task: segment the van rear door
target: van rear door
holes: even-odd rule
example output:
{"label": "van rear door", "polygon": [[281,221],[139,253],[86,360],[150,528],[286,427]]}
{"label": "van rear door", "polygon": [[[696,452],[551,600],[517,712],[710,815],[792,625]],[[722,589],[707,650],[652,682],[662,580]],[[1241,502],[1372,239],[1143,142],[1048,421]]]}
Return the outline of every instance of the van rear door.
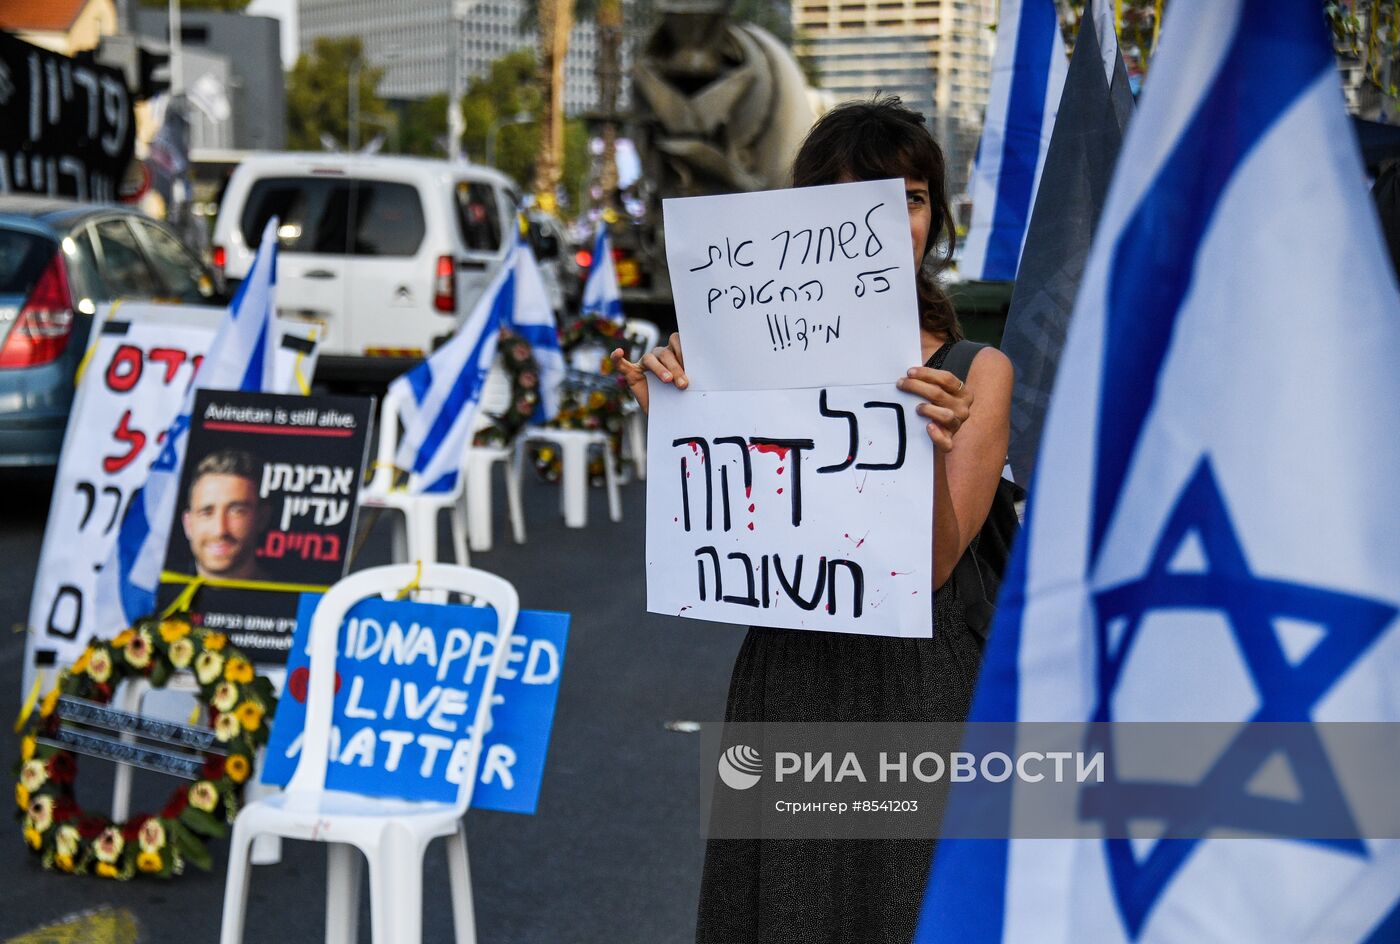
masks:
{"label": "van rear door", "polygon": [[422,357],[431,351],[432,338],[452,332],[455,325],[452,311],[439,312],[434,307],[437,255],[450,255],[450,246],[430,241],[419,185],[403,181],[357,178],[355,187],[349,280],[355,354],[373,356]]}
{"label": "van rear door", "polygon": [[345,315],[350,290],[347,275],[347,253],[350,243],[350,219],[353,183],[343,175],[330,174],[311,176],[265,177],[252,182],[238,225],[246,245],[255,251],[267,220],[274,216],[279,218],[278,237],[277,301],[279,315],[320,325],[321,354],[358,354],[353,345],[352,332]]}
{"label": "van rear door", "polygon": [[513,208],[504,206],[498,191],[487,181],[463,179],[455,182],[454,189],[454,214],[463,251],[458,260],[456,285],[461,317],[466,317],[495,274],[508,248],[506,241],[509,227],[514,225]]}

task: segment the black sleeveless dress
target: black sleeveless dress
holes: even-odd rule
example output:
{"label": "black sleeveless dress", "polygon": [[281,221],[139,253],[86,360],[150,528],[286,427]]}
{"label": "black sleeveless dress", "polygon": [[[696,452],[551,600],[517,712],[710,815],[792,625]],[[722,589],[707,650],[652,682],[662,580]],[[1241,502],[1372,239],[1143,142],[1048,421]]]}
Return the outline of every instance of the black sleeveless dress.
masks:
{"label": "black sleeveless dress", "polygon": [[[934,847],[932,839],[874,840],[711,839],[707,842],[696,937],[699,944],[909,944],[913,936]],[[737,656],[726,703],[726,722],[963,722],[969,710],[981,659],[981,638],[969,627],[952,579],[935,593],[932,638],[900,638],[752,627]],[[941,363],[937,353],[929,364]]]}

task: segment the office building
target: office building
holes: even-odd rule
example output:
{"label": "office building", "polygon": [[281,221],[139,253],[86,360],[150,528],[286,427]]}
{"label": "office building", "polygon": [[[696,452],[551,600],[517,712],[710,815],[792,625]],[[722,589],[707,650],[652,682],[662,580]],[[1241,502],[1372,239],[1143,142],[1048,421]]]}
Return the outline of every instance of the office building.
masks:
{"label": "office building", "polygon": [[837,101],[869,97],[877,93],[896,95],[928,117],[931,129],[947,152],[951,190],[964,189],[979,137],[990,81],[998,0],[793,0],[792,10],[796,52],[818,68],[821,87]]}

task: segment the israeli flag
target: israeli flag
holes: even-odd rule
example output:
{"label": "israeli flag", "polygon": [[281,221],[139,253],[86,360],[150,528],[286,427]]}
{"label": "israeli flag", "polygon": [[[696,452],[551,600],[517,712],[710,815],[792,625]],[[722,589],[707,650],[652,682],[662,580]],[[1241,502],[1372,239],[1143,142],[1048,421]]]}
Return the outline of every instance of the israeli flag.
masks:
{"label": "israeli flag", "polygon": [[[1400,721],[1400,533],[1389,507],[1400,450],[1400,297],[1367,196],[1321,11],[1313,0],[1175,0],[1138,116],[1131,127],[1087,265],[1046,424],[1023,532],[1013,556],[971,717],[981,721]],[[917,942],[1400,941],[1400,841],[1393,839],[1292,839],[1265,832],[1258,838],[943,840],[937,848]],[[1266,763],[1243,763],[1240,738],[1224,737],[1217,758],[1176,785],[1204,813],[1260,801],[1249,787]],[[1326,755],[1298,782],[1298,816],[1355,810]],[[1017,784],[1010,791],[1013,823],[1033,787]],[[954,788],[946,823],[955,820],[965,788]],[[1299,759],[1284,751],[1274,755],[1296,773]]]}
{"label": "israeli flag", "polygon": [[987,110],[969,190],[973,205],[973,216],[958,265],[959,277],[965,280],[1014,280],[1068,69],[1066,51],[1060,31],[1054,0],[1002,0]]}
{"label": "israeli flag", "polygon": [[276,217],[267,222],[257,254],[201,364],[178,416],[166,432],[163,448],[149,469],[144,486],[134,493],[124,514],[113,549],[99,574],[95,603],[95,626],[99,634],[125,626],[154,611],[159,578],[179,496],[179,479],[188,437],[195,392],[199,389],[294,392],[295,381],[292,375],[280,379],[275,376],[275,276],[277,264]]}
{"label": "israeli flag", "polygon": [[618,279],[613,259],[611,242],[606,222],[600,219],[592,253],[592,262],[582,291],[581,314],[585,318],[598,316],[619,322],[624,321]]}
{"label": "israeli flag", "polygon": [[513,317],[517,287],[516,266],[519,246],[515,247],[454,336],[421,364],[394,380],[389,387],[401,395],[403,431],[394,463],[412,474],[408,486],[411,492],[444,492],[453,489],[476,418],[485,381],[496,354],[499,328]]}
{"label": "israeli flag", "polygon": [[539,401],[532,422],[541,423],[557,415],[559,407],[558,387],[564,377],[566,368],[553,309],[534,253],[523,236],[518,236],[514,248],[512,265],[515,282],[514,300],[510,310],[509,327],[529,344],[539,370]]}

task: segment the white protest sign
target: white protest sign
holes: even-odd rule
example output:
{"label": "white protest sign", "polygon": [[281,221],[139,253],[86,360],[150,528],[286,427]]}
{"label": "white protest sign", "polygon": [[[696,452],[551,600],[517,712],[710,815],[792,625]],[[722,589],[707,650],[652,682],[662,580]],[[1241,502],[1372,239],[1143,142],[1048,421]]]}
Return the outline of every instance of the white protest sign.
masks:
{"label": "white protest sign", "polygon": [[[114,305],[95,317],[61,452],[31,601],[22,692],[28,693],[38,667],[63,668],[77,658],[93,636],[114,634],[120,628],[92,626],[91,613],[97,570],[109,556],[126,503],[146,479],[149,468],[226,310],[221,308],[128,302]],[[291,323],[280,326],[283,336],[275,354],[279,369],[311,372],[316,352],[303,349],[310,327]]]}
{"label": "white protest sign", "polygon": [[884,180],[744,194],[672,199],[663,202],[668,264],[691,390],[756,390],[806,386],[891,383],[919,359],[919,340],[913,257],[904,180]]}
{"label": "white protest sign", "polygon": [[[73,402],[54,485],[31,603],[23,691],[28,692],[37,663],[62,668],[76,659],[96,631],[90,620],[97,570],[107,558],[128,500],[146,479],[147,469],[160,450],[164,432],[171,422],[225,311],[219,308],[123,303],[104,318],[95,318],[83,372]],[[114,635],[112,626],[101,630]]]}
{"label": "white protest sign", "polygon": [[932,447],[915,408],[920,399],[901,393],[890,381],[875,385],[732,392],[678,391],[662,383],[652,384],[647,476],[648,611],[723,622],[889,636],[928,637],[932,631]]}

